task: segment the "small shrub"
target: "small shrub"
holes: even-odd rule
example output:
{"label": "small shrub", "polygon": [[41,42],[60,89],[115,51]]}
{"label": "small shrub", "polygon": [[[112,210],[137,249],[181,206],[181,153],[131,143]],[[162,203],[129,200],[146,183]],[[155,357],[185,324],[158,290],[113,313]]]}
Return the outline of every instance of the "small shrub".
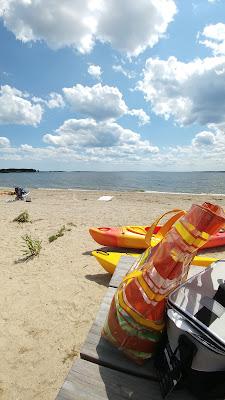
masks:
{"label": "small shrub", "polygon": [[42,247],[41,245],[41,241],[37,239],[32,239],[30,235],[27,234],[21,238],[25,241],[23,253],[23,255],[27,256],[27,258],[39,255]]}
{"label": "small shrub", "polygon": [[31,222],[30,217],[27,210],[24,211],[15,218],[14,217],[13,222],[24,223],[26,223]]}

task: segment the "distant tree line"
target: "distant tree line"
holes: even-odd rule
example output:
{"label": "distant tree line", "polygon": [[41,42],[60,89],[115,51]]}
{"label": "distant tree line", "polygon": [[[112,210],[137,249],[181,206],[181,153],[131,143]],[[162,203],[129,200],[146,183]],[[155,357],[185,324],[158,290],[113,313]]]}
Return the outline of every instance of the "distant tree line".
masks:
{"label": "distant tree line", "polygon": [[5,169],[0,169],[0,173],[14,173],[29,172],[39,172],[39,170],[28,168],[29,169],[23,168],[9,168]]}

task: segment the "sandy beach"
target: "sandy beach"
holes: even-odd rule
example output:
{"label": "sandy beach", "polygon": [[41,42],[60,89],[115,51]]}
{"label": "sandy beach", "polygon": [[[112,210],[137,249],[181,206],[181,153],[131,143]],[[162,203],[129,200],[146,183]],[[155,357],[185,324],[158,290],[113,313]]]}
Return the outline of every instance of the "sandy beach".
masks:
{"label": "sandy beach", "polygon": [[[12,201],[13,196],[0,195],[0,212],[1,224],[0,259],[1,289],[0,293],[1,313],[0,336],[0,400],[50,400],[54,399],[83,343],[96,314],[102,298],[107,288],[110,278],[90,254],[91,251],[101,247],[92,240],[88,232],[89,226],[138,225],[148,225],[160,214],[174,208],[189,209],[192,203],[213,202],[225,208],[225,196],[194,196],[186,194],[170,194],[127,192],[60,190],[31,190],[32,202]],[[22,253],[23,237],[26,233],[42,241],[42,250],[38,257],[25,261]],[[11,221],[23,210],[28,210],[33,223],[19,224]],[[49,236],[54,234],[64,225],[71,229],[51,244],[48,240]],[[204,254],[225,258],[225,246],[218,251],[204,251]],[[113,195],[112,201],[104,202],[96,200],[102,195]]]}

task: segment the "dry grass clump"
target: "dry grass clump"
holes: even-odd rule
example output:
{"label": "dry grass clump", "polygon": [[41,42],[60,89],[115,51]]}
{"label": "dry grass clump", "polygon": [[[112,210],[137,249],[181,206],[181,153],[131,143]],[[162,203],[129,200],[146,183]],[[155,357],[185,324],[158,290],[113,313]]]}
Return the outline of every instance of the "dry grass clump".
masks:
{"label": "dry grass clump", "polygon": [[[63,236],[66,231],[71,231],[71,228],[67,228],[64,224],[56,233],[57,234],[52,235],[48,238],[49,242],[50,243],[58,239],[58,238]],[[75,225],[71,225],[74,223],[69,223],[68,225],[74,226]]]}
{"label": "dry grass clump", "polygon": [[77,227],[77,225],[72,222],[68,222],[70,223],[68,223],[66,224],[73,227]]}
{"label": "dry grass clump", "polygon": [[38,239],[32,239],[30,235],[26,234],[26,235],[22,237],[24,244],[23,248],[24,248],[23,252],[22,252],[24,256],[25,256],[28,258],[32,257],[37,256],[39,255],[42,247],[41,245],[41,241]]}
{"label": "dry grass clump", "polygon": [[64,358],[63,359],[63,364],[66,363],[67,359],[68,360],[72,361],[75,357],[77,357],[79,353],[78,352],[75,348],[75,345],[69,352],[68,350]]}
{"label": "dry grass clump", "polygon": [[17,217],[13,219],[13,222],[24,223],[26,223],[31,222],[29,214],[27,210],[24,211],[17,216]]}

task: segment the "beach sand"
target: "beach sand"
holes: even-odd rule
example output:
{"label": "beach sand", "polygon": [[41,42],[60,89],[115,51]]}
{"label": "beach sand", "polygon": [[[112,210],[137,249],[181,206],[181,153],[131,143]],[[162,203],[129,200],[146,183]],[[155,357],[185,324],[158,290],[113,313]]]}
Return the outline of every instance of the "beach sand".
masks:
{"label": "beach sand", "polygon": [[[110,277],[90,254],[91,251],[101,247],[92,240],[88,232],[89,226],[138,225],[148,225],[160,214],[174,208],[190,208],[191,204],[209,201],[225,207],[225,196],[193,196],[186,194],[167,194],[126,192],[59,190],[31,190],[32,202],[12,201],[12,196],[0,196],[1,239],[0,244],[0,267],[1,281],[0,301],[1,307],[0,316],[1,320],[0,327],[0,400],[50,400],[54,399],[83,343],[96,314],[109,282]],[[40,256],[25,262],[22,253],[23,241],[21,237],[27,233],[43,241]],[[21,225],[11,221],[21,212],[27,208],[33,222]],[[48,243],[48,237],[64,225],[72,229],[52,243]],[[225,247],[218,251],[204,251],[205,254],[225,258]],[[104,202],[96,200],[102,195],[113,195],[112,201]],[[66,225],[71,223],[75,226]]]}

